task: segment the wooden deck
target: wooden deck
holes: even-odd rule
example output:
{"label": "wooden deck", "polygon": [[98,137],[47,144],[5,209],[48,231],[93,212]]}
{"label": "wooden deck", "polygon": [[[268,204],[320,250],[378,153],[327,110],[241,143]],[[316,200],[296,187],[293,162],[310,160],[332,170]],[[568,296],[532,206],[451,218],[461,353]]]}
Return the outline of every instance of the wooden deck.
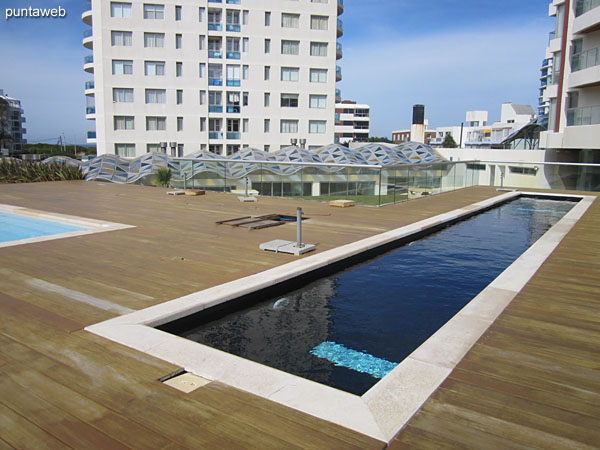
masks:
{"label": "wooden deck", "polygon": [[[84,332],[83,327],[112,317],[116,314],[94,306],[88,300],[99,299],[137,310],[292,261],[293,256],[258,251],[258,244],[275,239],[295,240],[295,227],[291,224],[256,231],[216,225],[216,221],[251,215],[293,214],[299,205],[310,219],[302,231],[306,242],[319,244],[319,252],[497,195],[493,188],[473,188],[383,208],[360,207],[340,209],[309,201],[261,198],[258,203],[240,203],[235,195],[213,194],[197,197],[167,196],[163,189],[85,182],[18,185],[0,185],[0,203],[134,225],[136,228],[0,249],[0,448],[373,448],[384,448],[384,443],[215,382],[186,395],[157,381],[180,368]],[[391,445],[401,448],[447,448],[592,447],[600,442],[600,359],[597,344],[600,340],[600,202],[596,202],[531,282]]]}

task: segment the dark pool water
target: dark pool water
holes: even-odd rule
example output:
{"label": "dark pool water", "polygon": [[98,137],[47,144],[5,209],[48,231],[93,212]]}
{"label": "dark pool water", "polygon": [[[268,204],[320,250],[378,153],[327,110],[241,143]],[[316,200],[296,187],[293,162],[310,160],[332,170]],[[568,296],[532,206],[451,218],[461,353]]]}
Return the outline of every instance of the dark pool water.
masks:
{"label": "dark pool water", "polygon": [[405,358],[453,316],[572,208],[574,202],[526,198],[520,198],[478,215],[329,277],[316,280],[303,288],[275,298],[270,298],[251,307],[177,333],[181,336],[239,356],[327,385],[359,395],[363,394],[397,363]]}

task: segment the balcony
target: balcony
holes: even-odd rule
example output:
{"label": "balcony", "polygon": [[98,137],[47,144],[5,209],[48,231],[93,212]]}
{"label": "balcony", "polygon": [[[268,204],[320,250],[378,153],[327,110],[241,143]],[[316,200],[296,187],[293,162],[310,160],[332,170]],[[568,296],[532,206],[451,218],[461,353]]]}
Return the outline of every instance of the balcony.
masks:
{"label": "balcony", "polygon": [[600,125],[600,105],[596,105],[592,106],[569,109],[567,111],[567,127],[574,126]]}
{"label": "balcony", "polygon": [[97,139],[96,132],[97,131],[88,131],[87,133],[87,137],[86,141],[91,144],[93,143],[97,143],[96,137]]}
{"label": "balcony", "polygon": [[600,30],[600,0],[578,0],[576,4],[576,16],[573,22],[573,26],[572,28],[573,34],[581,34],[588,33]]}
{"label": "balcony", "polygon": [[226,3],[229,4],[237,4],[239,5],[241,3],[240,0],[227,0]]}
{"label": "balcony", "polygon": [[92,26],[92,9],[91,2],[85,2],[83,6],[84,9],[82,15],[82,21],[87,25]]}
{"label": "balcony", "polygon": [[241,26],[238,24],[227,24],[226,27],[226,31],[231,32],[240,32],[241,30]]}
{"label": "balcony", "polygon": [[337,60],[342,59],[343,55],[342,46],[342,44],[338,42],[337,44],[336,42],[336,58]]}
{"label": "balcony", "polygon": [[241,111],[241,107],[239,106],[227,106],[226,110],[228,114],[229,113],[240,113]]}
{"label": "balcony", "polygon": [[221,59],[222,57],[222,52],[220,51],[213,51],[209,50],[208,53],[208,57],[211,58]]}
{"label": "balcony", "polygon": [[580,71],[595,66],[600,65],[600,46],[577,54],[572,55],[571,62],[571,71],[574,72]]}
{"label": "balcony", "polygon": [[210,131],[209,134],[209,139],[223,139],[223,133],[219,131]]}
{"label": "balcony", "polygon": [[238,79],[230,79],[226,80],[226,85],[228,86],[237,87],[241,86],[241,81]]}
{"label": "balcony", "polygon": [[342,99],[341,98],[341,91],[340,89],[336,89],[335,92],[335,99],[336,103],[340,103]]}
{"label": "balcony", "polygon": [[342,80],[342,71],[340,66],[336,66],[336,81],[338,81],[338,82]]}
{"label": "balcony", "polygon": [[84,71],[88,72],[89,73],[94,73],[93,56],[94,55],[88,55],[84,57]]}
{"label": "balcony", "polygon": [[92,37],[93,31],[92,29],[88,29],[83,32],[83,42],[82,42],[84,47],[91,50],[93,49],[93,39]]}
{"label": "balcony", "polygon": [[571,66],[572,72],[569,77],[569,88],[580,88],[598,85],[600,85],[600,48],[594,48],[583,52],[573,55],[571,59]]}
{"label": "balcony", "polygon": [[86,113],[87,115],[91,114],[95,114],[96,110],[95,112],[95,107],[86,107]]}
{"label": "balcony", "polygon": [[239,52],[227,52],[226,54],[226,58],[228,59],[232,59],[237,60],[241,59],[241,53]]}
{"label": "balcony", "polygon": [[208,30],[211,31],[222,31],[222,24],[220,23],[208,23]]}
{"label": "balcony", "polygon": [[222,3],[222,0],[208,0],[208,3]]}
{"label": "balcony", "polygon": [[223,108],[222,106],[214,105],[209,105],[209,113],[221,113],[223,112]]}
{"label": "balcony", "polygon": [[337,11],[338,15],[341,15],[344,11],[344,5],[343,0],[337,0]]}
{"label": "balcony", "polygon": [[222,86],[223,84],[222,79],[220,78],[209,78],[208,83],[211,86]]}
{"label": "balcony", "polygon": [[337,36],[338,38],[342,36],[343,34],[343,24],[342,20],[338,18],[337,21]]}
{"label": "balcony", "polygon": [[227,132],[226,137],[227,135],[227,139],[236,140],[242,139],[241,138],[241,133],[239,132]]}
{"label": "balcony", "polygon": [[95,84],[94,86],[94,81],[88,81],[86,82],[85,83],[85,95],[88,96],[94,96],[95,94],[95,89],[94,91]]}

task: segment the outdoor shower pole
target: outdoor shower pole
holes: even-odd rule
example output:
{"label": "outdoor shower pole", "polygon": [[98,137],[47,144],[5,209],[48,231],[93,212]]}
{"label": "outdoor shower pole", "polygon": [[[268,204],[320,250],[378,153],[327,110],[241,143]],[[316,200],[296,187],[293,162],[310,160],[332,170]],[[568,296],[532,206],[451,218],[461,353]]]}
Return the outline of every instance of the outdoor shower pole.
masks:
{"label": "outdoor shower pole", "polygon": [[297,210],[297,242],[296,246],[297,248],[301,248],[305,245],[302,244],[302,229],[301,231],[302,225],[302,208],[298,207]]}

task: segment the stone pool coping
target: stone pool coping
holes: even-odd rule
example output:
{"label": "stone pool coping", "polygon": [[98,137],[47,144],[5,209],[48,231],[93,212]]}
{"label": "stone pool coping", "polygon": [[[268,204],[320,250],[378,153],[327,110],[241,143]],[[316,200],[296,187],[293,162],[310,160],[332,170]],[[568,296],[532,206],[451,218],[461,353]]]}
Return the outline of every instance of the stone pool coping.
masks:
{"label": "stone pool coping", "polygon": [[87,227],[87,229],[83,230],[55,234],[10,241],[0,242],[0,248],[41,242],[72,237],[125,229],[130,228],[135,228],[135,226],[111,222],[44,211],[6,204],[0,204],[0,212],[7,212],[35,218],[43,219],[61,223]]}
{"label": "stone pool coping", "polygon": [[[529,280],[594,201],[594,196],[568,195],[514,191],[443,214],[327,251],[303,258],[290,263],[87,327],[88,331],[182,367],[187,371],[211,380],[218,381],[387,442],[391,440],[420,408]],[[361,397],[265,366],[153,328],[163,324],[318,269],[332,263],[442,224],[459,219],[515,198],[521,195],[580,198],[579,202],[558,222],[450,320],[386,376]]]}

